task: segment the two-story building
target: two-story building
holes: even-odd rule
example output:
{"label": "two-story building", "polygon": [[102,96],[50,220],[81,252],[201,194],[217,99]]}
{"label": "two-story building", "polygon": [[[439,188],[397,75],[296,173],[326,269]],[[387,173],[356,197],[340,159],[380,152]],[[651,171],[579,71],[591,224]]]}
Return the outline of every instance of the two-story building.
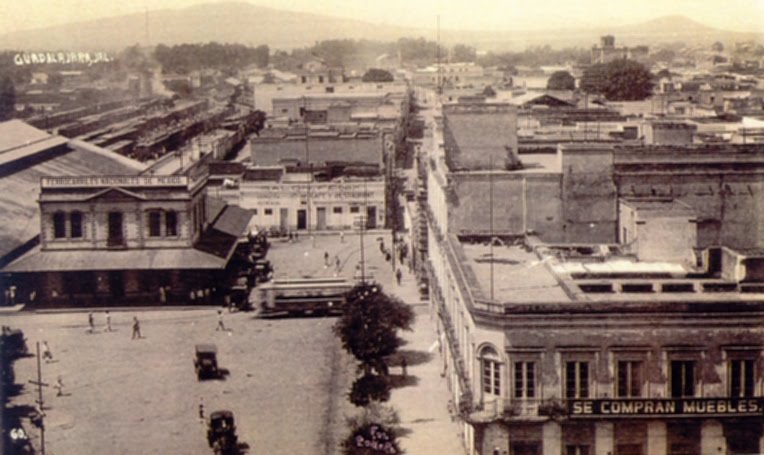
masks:
{"label": "two-story building", "polygon": [[611,144],[560,144],[555,153],[517,153],[515,108],[498,105],[443,106],[443,145],[423,159],[427,192],[422,211],[427,222],[426,266],[433,312],[438,316],[443,375],[447,379],[468,454],[551,454],[739,454],[763,452],[764,380],[764,312],[759,195],[764,180],[760,147],[622,146]]}
{"label": "two-story building", "polygon": [[206,175],[192,172],[188,175],[158,176],[100,176],[42,177],[40,184],[39,206],[40,214],[39,244],[3,268],[3,279],[17,287],[21,295],[33,295],[29,303],[51,306],[188,303],[211,303],[221,297],[238,272],[233,256],[239,239],[245,234],[252,213],[207,196],[205,187]]}

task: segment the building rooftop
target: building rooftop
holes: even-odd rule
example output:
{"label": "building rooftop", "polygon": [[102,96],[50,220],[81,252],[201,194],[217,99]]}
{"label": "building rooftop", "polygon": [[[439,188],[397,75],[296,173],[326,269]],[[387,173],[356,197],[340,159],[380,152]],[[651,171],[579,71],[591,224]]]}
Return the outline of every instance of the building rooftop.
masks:
{"label": "building rooftop", "polygon": [[743,304],[761,304],[764,300],[764,287],[759,283],[741,283],[695,270],[689,270],[681,264],[668,262],[644,262],[620,252],[617,246],[601,245],[539,245],[532,251],[523,246],[495,243],[493,250],[493,267],[491,267],[491,248],[486,241],[479,243],[458,240],[454,255],[462,274],[457,279],[471,297],[475,309],[500,314],[538,311],[538,305],[557,311],[612,311],[616,308],[628,310],[644,306],[655,306],[665,310],[687,311],[694,304],[715,305],[722,310],[724,305]]}
{"label": "building rooftop", "polygon": [[41,178],[45,176],[67,176],[132,175],[137,173],[135,168],[127,165],[119,158],[85,148],[65,149],[63,153],[50,157],[42,157],[39,162],[6,175],[0,178],[0,218],[7,220],[0,232],[0,257],[4,256],[39,235],[40,223],[38,202]]}
{"label": "building rooftop", "polygon": [[642,218],[659,216],[662,217],[695,217],[695,211],[692,207],[678,200],[671,198],[622,198],[621,202],[637,210]]}
{"label": "building rooftop", "polygon": [[[522,302],[532,301],[537,303],[565,301],[570,299],[557,281],[553,273],[549,271],[537,255],[518,246],[499,246],[493,247],[493,300],[505,302],[515,301]],[[462,248],[467,260],[464,264],[468,267],[475,279],[478,293],[473,292],[473,296],[491,300],[491,247],[487,244],[479,244],[461,243]]]}

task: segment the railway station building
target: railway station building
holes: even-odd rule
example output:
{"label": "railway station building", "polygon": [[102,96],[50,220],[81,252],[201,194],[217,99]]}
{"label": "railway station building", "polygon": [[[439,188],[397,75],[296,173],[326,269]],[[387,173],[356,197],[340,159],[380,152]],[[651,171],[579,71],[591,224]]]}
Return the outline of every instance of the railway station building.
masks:
{"label": "railway station building", "polygon": [[239,239],[246,234],[251,213],[206,195],[206,173],[190,172],[186,175],[159,176],[147,175],[42,177],[39,184],[39,240],[37,245],[6,265],[2,271],[4,281],[13,284],[21,295],[31,295],[28,303],[46,306],[103,306],[131,304],[185,304],[222,302],[227,285],[232,284],[239,272],[234,257]]}

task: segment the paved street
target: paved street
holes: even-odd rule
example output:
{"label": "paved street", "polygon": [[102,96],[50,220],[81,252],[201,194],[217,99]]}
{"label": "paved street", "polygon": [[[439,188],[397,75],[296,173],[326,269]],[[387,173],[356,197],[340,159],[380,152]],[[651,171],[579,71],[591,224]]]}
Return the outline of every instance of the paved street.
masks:
{"label": "paved street", "polygon": [[[47,340],[56,361],[43,364],[43,380],[52,385],[60,374],[64,384],[64,396],[58,398],[53,387],[45,389],[47,454],[199,454],[210,453],[197,409],[201,401],[207,414],[216,409],[230,409],[235,413],[240,440],[249,445],[251,454],[337,454],[338,444],[346,434],[345,418],[358,412],[345,398],[355,374],[355,363],[342,349],[330,329],[336,318],[254,319],[251,313],[224,313],[224,322],[229,331],[215,331],[217,316],[214,307],[188,310],[112,311],[113,332],[105,332],[105,313],[95,312],[96,333],[89,334],[86,312],[34,314],[24,312],[8,318],[10,324],[24,330],[32,350],[36,341]],[[438,352],[428,350],[436,338],[426,304],[416,305],[416,331],[404,333],[409,379],[393,390],[390,404],[399,412],[403,431],[401,443],[410,455],[436,453],[462,453],[456,425],[451,422],[446,409],[447,395],[444,380],[440,377]],[[279,276],[311,275],[333,275],[335,255],[340,258],[340,275],[353,276],[360,259],[360,237],[349,232],[342,242],[338,233],[314,236],[303,235],[296,243],[274,240],[270,255]],[[378,249],[379,237],[389,246],[391,234],[378,231],[364,235],[367,269],[389,292],[410,303],[419,301],[413,274],[404,273],[401,287],[394,283],[392,268]],[[197,381],[192,362],[195,343],[216,343],[220,367],[231,370],[224,380]],[[16,362],[17,383],[36,378],[35,358],[29,357]],[[12,404],[32,404],[36,396],[34,387],[27,383],[23,394],[12,399]],[[140,318],[143,339],[131,340],[132,316]],[[332,266],[324,267],[324,252],[328,252]],[[390,373],[399,374],[399,367],[393,366]],[[40,433],[31,431],[35,440]]]}

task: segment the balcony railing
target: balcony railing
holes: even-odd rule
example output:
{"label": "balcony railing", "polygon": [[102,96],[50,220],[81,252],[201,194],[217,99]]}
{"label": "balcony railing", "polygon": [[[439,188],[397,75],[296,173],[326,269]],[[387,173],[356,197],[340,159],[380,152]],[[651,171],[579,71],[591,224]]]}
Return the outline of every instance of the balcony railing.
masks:
{"label": "balcony railing", "polygon": [[541,399],[532,399],[496,397],[497,398],[486,398],[483,403],[479,403],[474,406],[474,410],[469,416],[474,420],[486,421],[504,418],[521,418],[544,417],[552,417],[556,414],[565,413],[565,408],[564,403],[559,400]]}

